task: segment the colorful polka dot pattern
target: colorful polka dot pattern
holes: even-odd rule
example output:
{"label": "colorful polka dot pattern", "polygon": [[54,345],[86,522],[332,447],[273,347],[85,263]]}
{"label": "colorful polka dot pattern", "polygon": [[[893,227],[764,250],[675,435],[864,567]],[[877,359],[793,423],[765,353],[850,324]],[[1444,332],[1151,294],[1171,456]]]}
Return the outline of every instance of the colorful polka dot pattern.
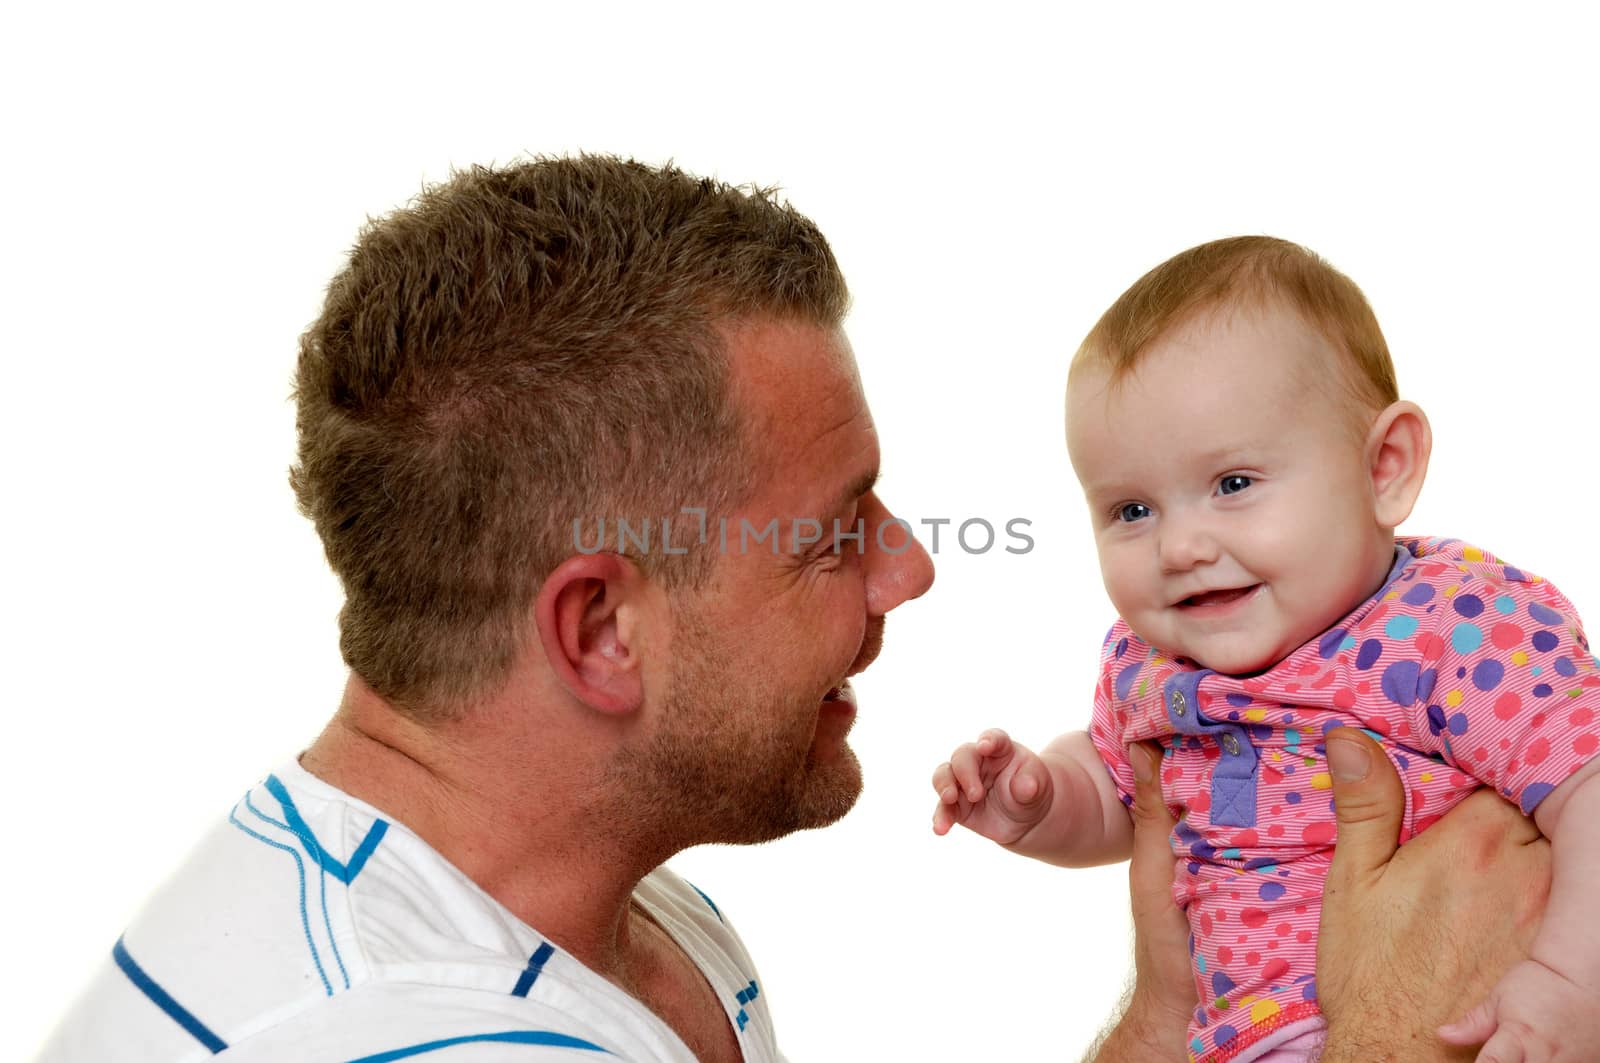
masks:
{"label": "colorful polka dot pattern", "polygon": [[1161,781],[1168,802],[1185,813],[1172,838],[1178,866],[1173,889],[1190,922],[1193,967],[1201,1003],[1191,1022],[1191,1057],[1206,1062],[1233,1058],[1270,1030],[1315,1014],[1315,936],[1335,828],[1322,736],[1337,725],[1360,726],[1385,744],[1409,794],[1401,841],[1422,830],[1477,787],[1491,786],[1527,813],[1600,749],[1600,673],[1573,607],[1551,584],[1455,539],[1398,539],[1413,557],[1375,597],[1265,673],[1247,679],[1208,673],[1198,681],[1199,710],[1208,721],[1239,724],[1256,747],[1256,825],[1244,828],[1212,824],[1210,817],[1217,763],[1224,754],[1215,737],[1176,734],[1162,697],[1167,680],[1198,665],[1167,658],[1118,621],[1106,639],[1090,734],[1126,802],[1134,784],[1124,747],[1135,740],[1156,739],[1166,748]]}

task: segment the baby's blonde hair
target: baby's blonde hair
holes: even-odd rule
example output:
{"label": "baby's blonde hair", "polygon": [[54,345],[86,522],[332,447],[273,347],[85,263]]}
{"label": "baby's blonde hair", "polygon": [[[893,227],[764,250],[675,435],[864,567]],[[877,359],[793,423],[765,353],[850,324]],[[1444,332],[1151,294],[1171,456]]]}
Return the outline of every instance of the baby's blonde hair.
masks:
{"label": "baby's blonde hair", "polygon": [[1107,370],[1114,384],[1136,369],[1146,351],[1169,331],[1202,313],[1229,307],[1260,309],[1276,303],[1296,312],[1344,355],[1339,373],[1356,409],[1375,414],[1398,399],[1396,376],[1388,348],[1371,306],[1355,283],[1310,250],[1288,241],[1266,236],[1243,236],[1217,240],[1185,250],[1149,271],[1122,294],[1095,324],[1073,358],[1068,379],[1089,367]]}

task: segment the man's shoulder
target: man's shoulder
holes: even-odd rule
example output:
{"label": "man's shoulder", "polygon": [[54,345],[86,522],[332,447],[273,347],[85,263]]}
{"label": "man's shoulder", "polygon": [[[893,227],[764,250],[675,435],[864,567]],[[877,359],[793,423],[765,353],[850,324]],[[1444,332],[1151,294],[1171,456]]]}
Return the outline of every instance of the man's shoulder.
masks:
{"label": "man's shoulder", "polygon": [[[514,1044],[519,1058],[607,1053],[631,1059],[687,1060],[681,1042],[643,1006],[520,921],[403,826],[291,764],[247,791],[136,916],[44,1052],[45,1063],[115,1058],[137,1063],[205,1057],[224,1050],[234,1060],[385,1060],[442,1052],[451,1060],[498,1059]],[[663,867],[641,881],[635,898],[687,948],[713,986],[743,1017],[740,1033],[770,1043],[770,1022],[753,963],[722,911],[705,893]]]}
{"label": "man's shoulder", "polygon": [[506,1045],[484,1035],[514,1032],[522,1049],[584,1050],[578,1041],[613,1049],[638,1006],[541,938],[400,824],[291,765],[246,791],[128,926],[83,997],[67,1016],[44,1058],[49,1061],[98,1059],[165,1060],[223,1051],[242,1059],[355,1059],[443,1038],[458,1038],[469,1059],[472,1045]]}

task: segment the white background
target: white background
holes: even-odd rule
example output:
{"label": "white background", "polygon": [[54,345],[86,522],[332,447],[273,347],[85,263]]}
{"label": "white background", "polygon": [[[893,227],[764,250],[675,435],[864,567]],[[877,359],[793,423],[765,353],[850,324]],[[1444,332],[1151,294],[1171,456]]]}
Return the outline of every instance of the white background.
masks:
{"label": "white background", "polygon": [[156,881],[254,779],[308,743],[333,708],[343,679],[333,626],[340,594],[284,480],[294,445],[288,391],[296,340],[359,225],[460,165],[579,150],[623,152],[735,181],[777,183],[831,238],[856,295],[850,328],[885,449],[883,497],[905,516],[1033,520],[1032,554],[968,556],[942,541],[934,592],[891,618],[884,656],[858,683],[866,796],[840,826],[752,850],[692,851],[678,864],[730,913],[752,945],[785,1047],[794,1060],[1069,1058],[1082,1049],[1118,998],[1128,957],[1123,869],[1060,872],[1011,857],[973,836],[933,837],[928,774],[956,743],[996,723],[1035,743],[1086,722],[1098,641],[1111,620],[1062,442],[1061,393],[1068,356],[1104,306],[1143,271],[1186,245],[1237,232],[1283,235],[1318,249],[1365,287],[1389,336],[1404,393],[1429,410],[1437,436],[1433,470],[1411,529],[1464,536],[1560,583],[1593,617],[1600,606],[1588,453],[1596,415],[1595,37],[1573,12],[1535,5],[1098,4],[1110,13],[1012,6],[653,5],[582,13],[579,4],[193,7],[35,5],[7,16],[3,56],[5,554],[3,670],[6,947],[0,1058],[29,1054]]}

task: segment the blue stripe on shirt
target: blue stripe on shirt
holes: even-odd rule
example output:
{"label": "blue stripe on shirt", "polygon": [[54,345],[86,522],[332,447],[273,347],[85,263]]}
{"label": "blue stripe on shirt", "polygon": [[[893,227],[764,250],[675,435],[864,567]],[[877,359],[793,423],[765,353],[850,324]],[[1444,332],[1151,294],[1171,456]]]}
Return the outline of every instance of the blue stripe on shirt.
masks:
{"label": "blue stripe on shirt", "polygon": [[508,1031],[504,1032],[455,1037],[392,1050],[349,1061],[349,1063],[386,1063],[462,1044],[490,1042],[569,1048],[601,1052],[607,1054],[612,1054],[597,1045],[571,1036],[547,1031]]}
{"label": "blue stripe on shirt", "polygon": [[541,973],[544,966],[553,953],[554,947],[547,941],[541,943],[531,956],[526,968],[521,974],[512,991],[512,996],[525,997]]}
{"label": "blue stripe on shirt", "polygon": [[126,948],[123,938],[119,938],[114,946],[112,955],[115,963],[140,991],[185,1030],[214,1054],[224,1051],[229,1046],[181,1005],[146,973],[132,958]]}
{"label": "blue stripe on shirt", "polygon": [[725,923],[723,916],[719,909],[709,896],[692,883],[685,880],[690,887],[695,891],[714,913],[720,921]]}

